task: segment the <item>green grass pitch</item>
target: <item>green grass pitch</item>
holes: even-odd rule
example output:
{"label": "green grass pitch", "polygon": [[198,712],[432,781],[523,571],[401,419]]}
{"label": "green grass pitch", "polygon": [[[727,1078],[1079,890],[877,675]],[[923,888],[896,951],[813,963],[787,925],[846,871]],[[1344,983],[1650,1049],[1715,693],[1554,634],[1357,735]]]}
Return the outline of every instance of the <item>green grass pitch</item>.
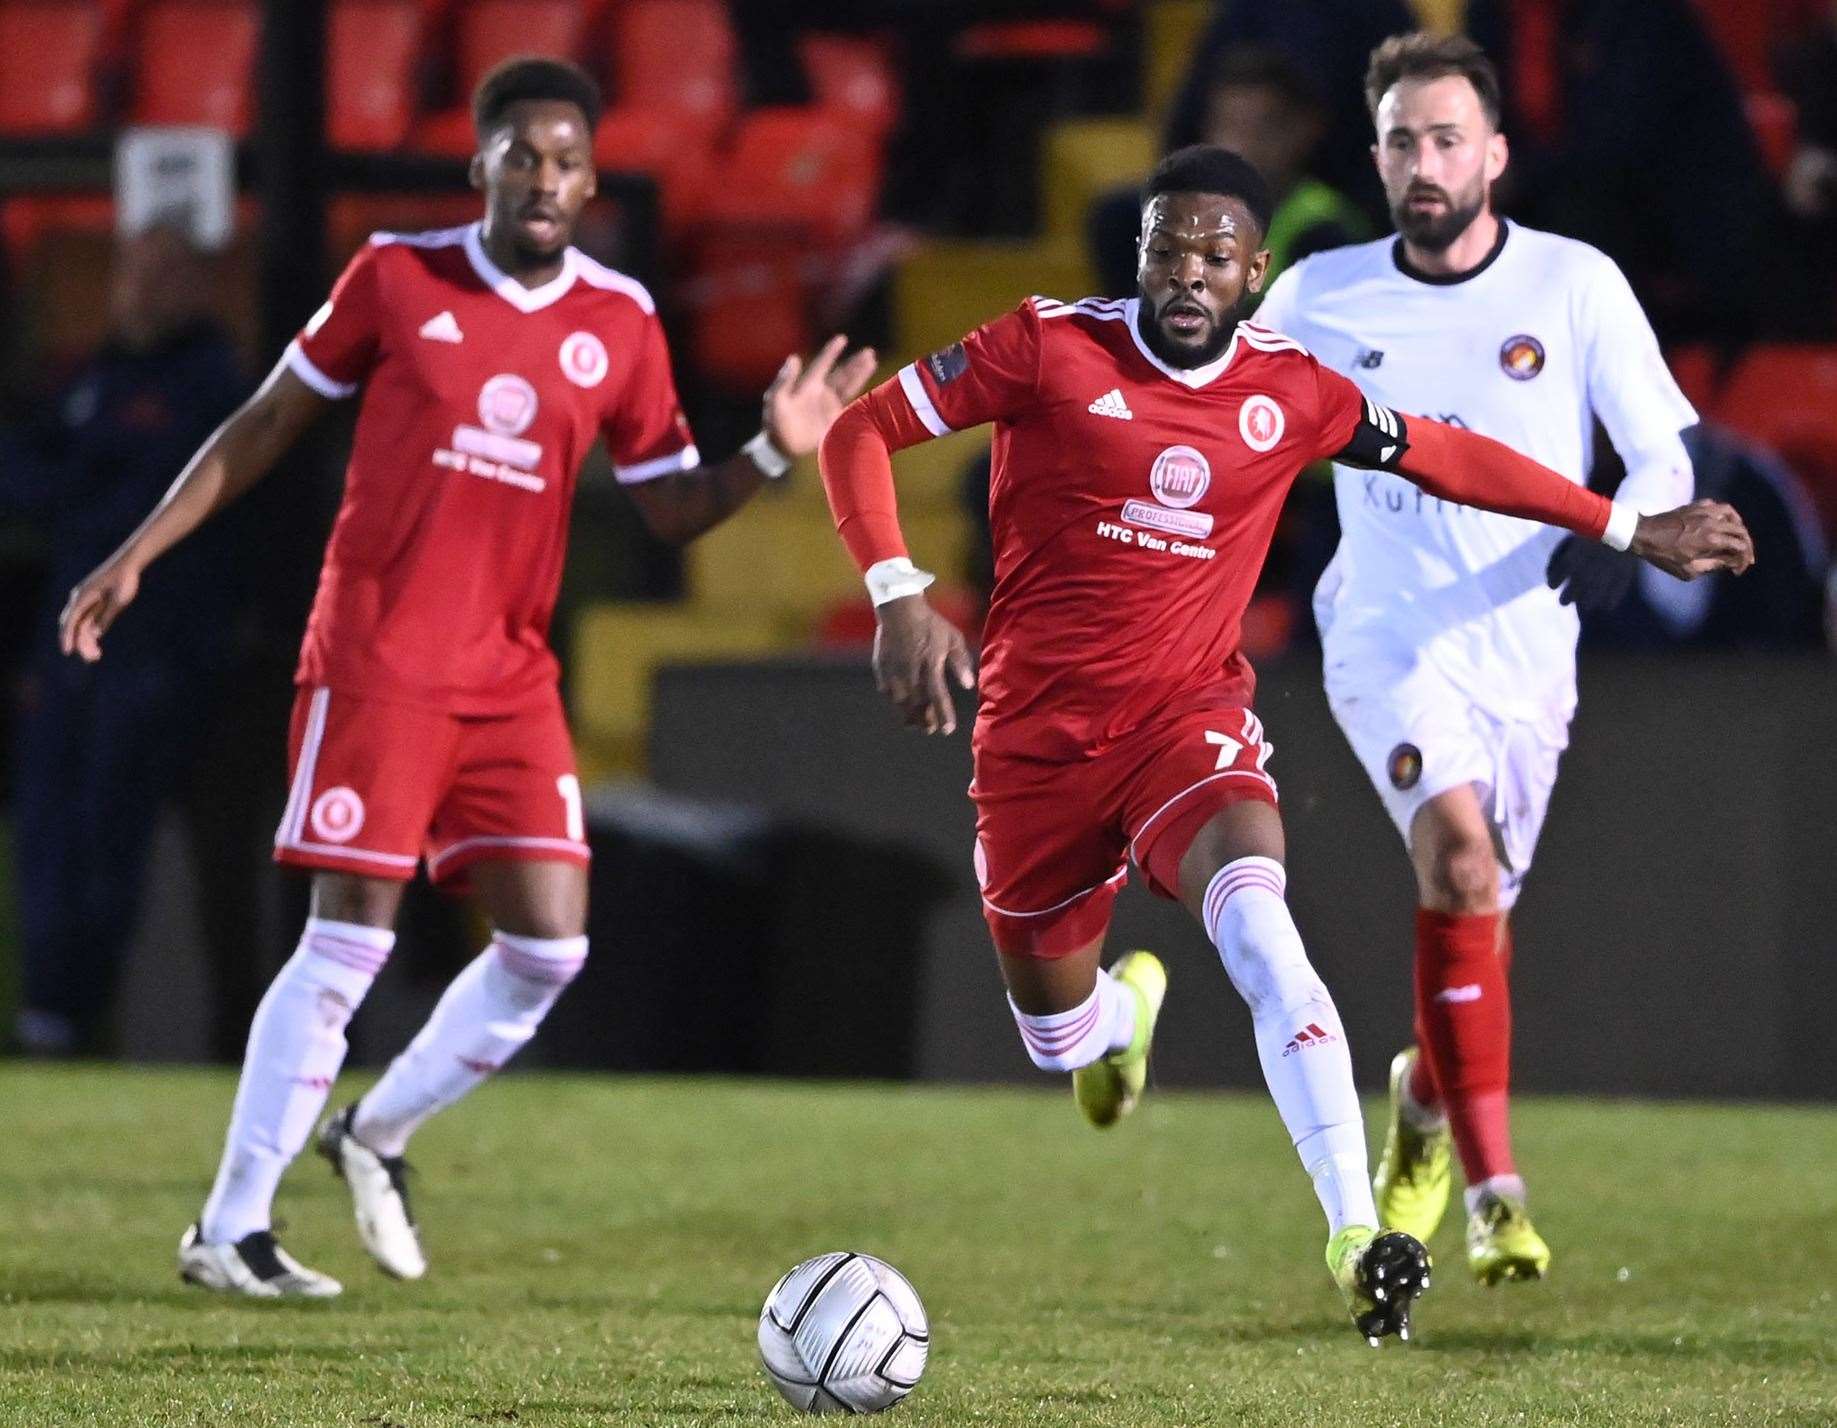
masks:
{"label": "green grass pitch", "polygon": [[760,1375],[752,1342],[758,1307],[777,1274],[813,1252],[848,1247],[882,1255],[909,1275],[928,1304],[935,1342],[925,1381],[889,1422],[917,1425],[1366,1424],[1837,1424],[1837,1238],[1832,1219],[1837,1140],[1830,1110],[1527,1100],[1516,1117],[1539,1220],[1557,1252],[1552,1281],[1485,1292],[1466,1278],[1452,1219],[1434,1245],[1441,1262],[1412,1346],[1368,1350],[1345,1319],[1320,1261],[1324,1236],[1310,1191],[1266,1102],[1255,1096],[1156,1095],[1113,1133],[1089,1131],[1064,1092],[508,1076],[432,1126],[418,1139],[419,1205],[433,1270],[421,1284],[394,1284],[371,1270],[350,1229],[343,1187],[311,1156],[289,1173],[279,1208],[290,1248],[347,1283],[342,1300],[308,1306],[232,1303],[179,1284],[172,1250],[203,1196],[232,1090],[224,1073],[0,1067],[0,1425],[363,1425],[785,1425],[797,1420]]}

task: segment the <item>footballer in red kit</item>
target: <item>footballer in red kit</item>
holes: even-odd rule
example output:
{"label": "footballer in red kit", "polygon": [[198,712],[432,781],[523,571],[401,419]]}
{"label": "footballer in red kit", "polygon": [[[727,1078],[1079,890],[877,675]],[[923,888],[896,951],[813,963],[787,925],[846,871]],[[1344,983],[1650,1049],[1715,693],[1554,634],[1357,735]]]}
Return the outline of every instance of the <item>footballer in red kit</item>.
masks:
{"label": "footballer in red kit", "polygon": [[603,438],[618,478],[654,534],[680,543],[715,525],[816,444],[874,367],[868,350],[841,361],[844,339],[835,337],[809,365],[790,355],[763,397],[763,430],[726,462],[704,465],[679,405],[664,335],[645,287],[573,248],[574,227],[597,182],[591,146],[601,98],[585,72],[557,60],[511,59],[485,76],[472,102],[479,147],[470,171],[486,208],[481,222],[443,232],[375,236],[356,257],[258,392],[209,439],[138,531],[72,592],[61,623],[64,650],[93,661],[152,561],[261,476],[333,402],[360,402],[344,492],[301,651],[289,748],[291,789],[276,840],[277,860],[313,870],[311,914],[295,955],[280,971],[256,1013],[218,1175],[200,1216],[179,1243],[181,1275],[206,1289],[265,1298],[335,1296],[342,1286],[289,1256],[273,1236],[272,1201],[282,1173],[311,1137],[346,1051],[344,1027],[391,952],[402,889],[423,859],[434,882],[475,891],[493,930],[489,945],[449,986],[426,1025],[367,1094],[320,1125],[317,1147],[349,1187],[359,1239],[386,1274],[418,1279],[428,1268],[406,1192],[406,1142],[419,1125],[478,1085],[524,1046],[586,959],[587,848],[580,789],[548,639],[579,466]]}
{"label": "footballer in red kit", "polygon": [[[1110,1126],[1137,1103],[1167,976],[1158,959],[1139,950],[1101,967],[1111,904],[1132,860],[1155,892],[1182,902],[1205,929],[1251,1012],[1265,1079],[1328,1221],[1327,1265],[1362,1335],[1407,1337],[1412,1302],[1428,1285],[1428,1256],[1416,1238],[1379,1229],[1343,1023],[1290,918],[1270,745],[1252,708],[1254,677],[1239,648],[1240,626],[1289,485],[1316,458],[1399,474],[1441,498],[1560,525],[1688,577],[1752,560],[1747,534],[1732,510],[1704,502],[1649,518],[1611,503],[1490,440],[1379,406],[1289,338],[1241,318],[1266,269],[1270,192],[1254,168],[1230,151],[1199,145],[1167,157],[1145,186],[1136,299],[1064,303],[1038,297],[902,371],[842,413],[820,447],[824,479],[839,533],[863,572],[879,618],[873,666],[880,686],[916,727],[949,734],[957,722],[949,684],[981,688],[973,739],[977,877],[1011,1006],[1027,1053],[1040,1069],[1072,1072],[1076,1103],[1095,1125]],[[961,635],[924,600],[930,577],[913,563],[898,524],[891,454],[906,445],[984,423],[995,424],[989,504],[996,573],[978,679]]]}

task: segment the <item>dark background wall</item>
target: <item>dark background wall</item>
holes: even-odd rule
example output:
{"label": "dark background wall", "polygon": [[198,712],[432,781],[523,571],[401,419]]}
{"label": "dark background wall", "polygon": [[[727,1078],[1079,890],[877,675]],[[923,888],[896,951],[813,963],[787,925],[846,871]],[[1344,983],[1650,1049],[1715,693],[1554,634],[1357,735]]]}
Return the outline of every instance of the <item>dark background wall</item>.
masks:
{"label": "dark background wall", "polygon": [[[1830,826],[1837,799],[1837,673],[1826,661],[1771,658],[1610,659],[1583,666],[1581,710],[1536,867],[1516,917],[1517,1079],[1526,1090],[1773,1097],[1837,1097],[1837,1052],[1828,1026],[1837,1003],[1837,853]],[[803,856],[795,993],[775,994],[783,1024],[762,1055],[768,1070],[801,1046],[802,1070],[890,1070],[949,1079],[1016,1079],[1031,1076],[1003,1002],[971,875],[968,740],[923,738],[898,727],[857,662],[668,669],[658,685],[651,768],[665,790],[752,808],[783,826],[910,854],[908,877],[938,880],[941,896],[888,901],[883,917],[861,916],[862,891],[840,870],[826,884]],[[1263,669],[1258,707],[1272,738],[1290,844],[1290,898],[1300,927],[1347,1020],[1361,1082],[1380,1086],[1389,1056],[1408,1039],[1412,890],[1405,853],[1328,714],[1314,661],[1298,659]],[[1203,937],[1180,910],[1132,886],[1119,901],[1111,948],[1148,944],[1166,957],[1173,977],[1155,1071],[1165,1085],[1259,1084],[1249,1021]],[[828,925],[825,896],[852,910]],[[619,916],[602,903],[595,921]]]}

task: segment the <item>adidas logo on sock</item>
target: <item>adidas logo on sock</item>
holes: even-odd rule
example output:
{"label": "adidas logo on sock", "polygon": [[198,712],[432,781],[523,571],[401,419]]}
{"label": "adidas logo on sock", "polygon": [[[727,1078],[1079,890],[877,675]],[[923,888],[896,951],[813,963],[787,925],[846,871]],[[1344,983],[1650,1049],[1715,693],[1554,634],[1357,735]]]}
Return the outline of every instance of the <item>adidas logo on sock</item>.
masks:
{"label": "adidas logo on sock", "polygon": [[419,335],[427,339],[455,344],[463,342],[463,334],[450,310],[440,313],[423,324],[419,329]]}
{"label": "adidas logo on sock", "polygon": [[1286,1057],[1300,1050],[1338,1040],[1337,1036],[1324,1030],[1314,1023],[1309,1023],[1289,1040],[1281,1054]]}
{"label": "adidas logo on sock", "polygon": [[1447,987],[1435,994],[1433,1002],[1453,1004],[1479,1001],[1484,993],[1479,983]]}
{"label": "adidas logo on sock", "polygon": [[1119,389],[1113,388],[1088,405],[1087,410],[1093,414],[1124,420],[1133,420],[1133,413],[1127,405]]}

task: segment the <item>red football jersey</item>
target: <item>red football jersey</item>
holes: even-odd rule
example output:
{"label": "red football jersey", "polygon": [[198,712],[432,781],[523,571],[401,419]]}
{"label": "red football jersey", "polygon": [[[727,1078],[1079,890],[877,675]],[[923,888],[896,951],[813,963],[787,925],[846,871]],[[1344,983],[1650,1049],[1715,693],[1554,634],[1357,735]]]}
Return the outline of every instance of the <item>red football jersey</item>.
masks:
{"label": "red football jersey", "polygon": [[977,743],[1047,759],[1094,753],[1157,715],[1178,713],[1186,701],[1206,698],[1247,707],[1254,677],[1239,648],[1241,620],[1265,559],[1284,497],[1303,466],[1340,453],[1366,425],[1382,430],[1386,415],[1292,340],[1246,321],[1221,356],[1203,368],[1179,370],[1155,358],[1137,332],[1135,300],[1062,303],[1037,297],[951,346],[901,370],[899,384],[919,419],[934,435],[995,422],[990,502],[996,581],[984,634]]}
{"label": "red football jersey", "polygon": [[297,669],[297,682],[471,715],[515,710],[558,677],[546,633],[558,590],[578,468],[597,436],[604,435],[620,481],[637,482],[695,467],[700,461],[677,396],[664,337],[650,296],[640,284],[569,248],[559,277],[528,289],[490,262],[476,224],[448,231],[372,237],[286,354],[291,370],[324,396],[342,399],[364,388],[344,490]]}

